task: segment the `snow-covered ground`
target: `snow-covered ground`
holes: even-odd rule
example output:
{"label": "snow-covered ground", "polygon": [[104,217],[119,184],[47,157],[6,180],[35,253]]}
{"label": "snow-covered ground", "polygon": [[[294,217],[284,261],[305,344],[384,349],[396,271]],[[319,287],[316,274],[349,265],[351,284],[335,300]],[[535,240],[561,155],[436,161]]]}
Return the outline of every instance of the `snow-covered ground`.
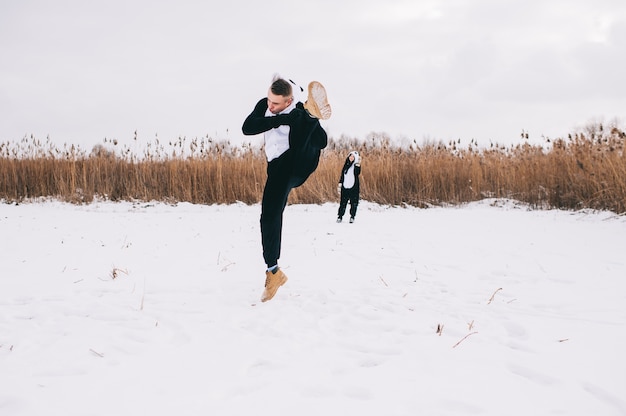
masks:
{"label": "snow-covered ground", "polygon": [[455,208],[424,209],[385,207],[363,201],[354,224],[335,224],[337,204],[290,206],[286,209],[281,264],[289,279],[270,303],[259,302],[265,278],[260,244],[259,205],[200,206],[185,204],[95,202],[84,207],[55,202],[0,204],[0,415],[360,415],[626,415],[626,217],[604,212],[533,211],[512,202],[488,200]]}

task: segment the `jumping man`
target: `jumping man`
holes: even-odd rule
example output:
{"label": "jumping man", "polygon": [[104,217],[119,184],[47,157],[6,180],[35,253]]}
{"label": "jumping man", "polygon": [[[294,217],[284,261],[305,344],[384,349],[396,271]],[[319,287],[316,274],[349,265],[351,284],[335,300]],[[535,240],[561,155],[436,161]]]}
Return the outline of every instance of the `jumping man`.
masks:
{"label": "jumping man", "polygon": [[266,96],[259,100],[254,109],[243,123],[242,130],[245,135],[253,135],[264,133],[265,149],[267,160],[267,178],[263,192],[260,223],[263,253],[264,260],[267,266],[266,273],[265,288],[261,298],[262,303],[272,299],[278,290],[287,280],[287,276],[278,266],[281,249],[283,214],[291,190],[302,185],[318,166],[321,150],[327,146],[327,134],[320,124],[319,119],[329,119],[331,112],[324,87],[319,82],[313,81],[308,85],[308,97],[304,104],[294,99],[294,88],[301,88],[291,81],[275,76]]}

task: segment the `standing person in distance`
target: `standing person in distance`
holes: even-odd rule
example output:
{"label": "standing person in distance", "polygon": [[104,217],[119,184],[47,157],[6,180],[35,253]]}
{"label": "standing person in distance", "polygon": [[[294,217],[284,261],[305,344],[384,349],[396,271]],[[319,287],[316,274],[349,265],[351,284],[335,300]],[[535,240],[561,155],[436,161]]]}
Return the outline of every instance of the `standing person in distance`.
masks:
{"label": "standing person in distance", "polygon": [[267,178],[263,193],[260,222],[263,256],[267,266],[264,292],[261,298],[262,303],[272,299],[280,286],[284,285],[288,278],[278,266],[281,249],[283,214],[291,190],[302,185],[318,166],[321,150],[327,146],[327,134],[318,121],[328,119],[331,113],[325,89],[321,83],[314,81],[308,84],[308,97],[304,104],[294,97],[294,88],[298,89],[296,93],[303,92],[293,81],[284,79],[277,75],[273,79],[266,96],[258,101],[254,109],[243,123],[242,130],[245,135],[253,135],[264,133],[265,147],[267,162]]}
{"label": "standing person in distance", "polygon": [[337,222],[341,222],[346,210],[348,202],[350,202],[350,223],[354,222],[359,201],[360,187],[359,177],[361,170],[361,158],[358,151],[351,151],[346,159],[343,167],[341,173],[338,186],[338,192],[340,196],[340,203],[338,211]]}

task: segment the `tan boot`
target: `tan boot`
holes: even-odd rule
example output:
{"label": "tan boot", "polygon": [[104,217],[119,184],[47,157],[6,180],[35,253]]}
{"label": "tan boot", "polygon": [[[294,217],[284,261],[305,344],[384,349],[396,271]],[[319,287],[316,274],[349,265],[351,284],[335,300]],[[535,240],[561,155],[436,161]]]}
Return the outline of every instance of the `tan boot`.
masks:
{"label": "tan boot", "polygon": [[284,274],[280,268],[278,268],[275,273],[270,271],[266,271],[266,275],[265,288],[261,298],[262,303],[272,299],[275,295],[279,287],[285,284],[288,279],[286,275]]}
{"label": "tan boot", "polygon": [[323,85],[317,81],[311,81],[308,86],[308,96],[306,102],[304,103],[304,107],[309,113],[312,116],[319,119],[326,120],[331,117],[332,111],[330,104],[328,102],[326,91]]}

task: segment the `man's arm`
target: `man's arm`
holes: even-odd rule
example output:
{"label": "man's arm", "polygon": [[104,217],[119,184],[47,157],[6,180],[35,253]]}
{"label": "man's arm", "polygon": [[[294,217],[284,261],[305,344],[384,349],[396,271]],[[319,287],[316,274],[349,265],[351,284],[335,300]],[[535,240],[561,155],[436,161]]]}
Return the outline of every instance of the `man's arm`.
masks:
{"label": "man's arm", "polygon": [[267,103],[267,99],[263,97],[256,105],[253,111],[245,120],[243,124],[242,129],[244,135],[254,135],[262,133],[276,127],[289,124],[289,119],[287,115],[279,115],[268,117],[264,116],[268,108]]}

